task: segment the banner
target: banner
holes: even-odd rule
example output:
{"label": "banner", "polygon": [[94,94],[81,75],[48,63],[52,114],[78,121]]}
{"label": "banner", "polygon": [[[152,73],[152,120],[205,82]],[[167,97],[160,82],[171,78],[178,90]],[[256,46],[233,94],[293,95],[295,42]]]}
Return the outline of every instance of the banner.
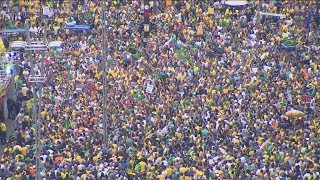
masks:
{"label": "banner", "polygon": [[312,97],[307,95],[302,95],[300,99],[300,100],[302,103],[303,104],[308,106],[309,107],[311,103]]}
{"label": "banner", "polygon": [[89,12],[85,13],[82,14],[84,20],[93,20],[94,16],[93,17],[93,13]]}

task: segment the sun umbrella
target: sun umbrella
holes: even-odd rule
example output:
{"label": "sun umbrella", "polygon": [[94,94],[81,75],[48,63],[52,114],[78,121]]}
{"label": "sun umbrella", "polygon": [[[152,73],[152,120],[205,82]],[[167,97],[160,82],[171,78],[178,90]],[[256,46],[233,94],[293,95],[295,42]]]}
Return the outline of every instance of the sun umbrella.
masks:
{"label": "sun umbrella", "polygon": [[297,110],[292,109],[294,110],[287,111],[285,114],[286,116],[290,118],[294,118],[294,123],[293,121],[294,127],[294,133],[296,128],[295,126],[296,124],[295,122],[297,118],[305,116],[303,115],[305,114],[301,111]]}
{"label": "sun umbrella", "polygon": [[62,157],[58,156],[56,157],[55,157],[54,161],[58,163],[62,161]]}
{"label": "sun umbrella", "polygon": [[203,129],[201,132],[203,136],[207,136],[209,132],[207,129]]}
{"label": "sun umbrella", "polygon": [[19,145],[17,145],[13,147],[13,151],[16,150],[21,151],[21,146]]}
{"label": "sun umbrella", "polygon": [[230,0],[228,1],[226,1],[225,4],[229,6],[243,6],[248,4],[249,3],[245,0],[231,0],[233,1]]}
{"label": "sun umbrella", "polygon": [[285,114],[286,116],[290,118],[299,117],[303,117],[304,115],[305,114],[301,111],[297,110],[289,110],[291,111],[287,111]]}

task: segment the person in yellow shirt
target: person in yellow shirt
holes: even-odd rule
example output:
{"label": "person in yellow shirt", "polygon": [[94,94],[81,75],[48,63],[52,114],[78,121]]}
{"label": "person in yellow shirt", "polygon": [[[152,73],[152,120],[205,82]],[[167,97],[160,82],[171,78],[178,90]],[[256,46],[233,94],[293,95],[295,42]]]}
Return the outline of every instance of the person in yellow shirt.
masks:
{"label": "person in yellow shirt", "polygon": [[146,170],[146,168],[147,164],[143,161],[142,160],[139,164],[141,169],[141,172],[145,172]]}
{"label": "person in yellow shirt", "polygon": [[27,93],[29,89],[26,85],[27,84],[23,84],[23,88],[22,86],[21,91],[23,96],[27,96]]}
{"label": "person in yellow shirt", "polygon": [[172,176],[173,172],[173,171],[172,167],[167,167],[166,170],[168,176]]}
{"label": "person in yellow shirt", "polygon": [[159,174],[158,176],[157,174],[157,180],[164,180],[165,178],[163,174]]}
{"label": "person in yellow shirt", "polygon": [[6,124],[3,122],[1,122],[0,127],[0,140],[2,145],[5,144],[6,144],[6,137],[7,131]]}
{"label": "person in yellow shirt", "polygon": [[24,156],[26,156],[28,152],[28,148],[29,150],[28,146],[25,146],[21,148],[21,154]]}

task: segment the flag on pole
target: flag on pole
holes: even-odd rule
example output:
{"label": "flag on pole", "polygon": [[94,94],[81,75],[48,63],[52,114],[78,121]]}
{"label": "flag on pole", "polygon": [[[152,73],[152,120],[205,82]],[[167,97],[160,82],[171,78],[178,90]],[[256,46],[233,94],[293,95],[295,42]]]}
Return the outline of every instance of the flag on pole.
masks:
{"label": "flag on pole", "polygon": [[228,88],[229,91],[234,90],[234,85],[232,84],[233,85],[229,85]]}

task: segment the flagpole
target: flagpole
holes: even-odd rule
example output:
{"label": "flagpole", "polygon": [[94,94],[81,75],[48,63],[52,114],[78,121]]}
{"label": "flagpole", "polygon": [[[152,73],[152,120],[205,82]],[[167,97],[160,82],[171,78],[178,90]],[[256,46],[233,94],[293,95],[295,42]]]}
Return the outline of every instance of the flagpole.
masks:
{"label": "flagpole", "polygon": [[107,69],[106,62],[106,40],[105,25],[106,27],[105,18],[105,0],[103,0],[102,3],[102,25],[103,23],[102,30],[102,60],[103,82],[103,117],[102,121],[103,125],[103,147],[104,145],[106,149],[107,147],[107,102],[106,85],[107,87],[106,80],[106,67]]}

